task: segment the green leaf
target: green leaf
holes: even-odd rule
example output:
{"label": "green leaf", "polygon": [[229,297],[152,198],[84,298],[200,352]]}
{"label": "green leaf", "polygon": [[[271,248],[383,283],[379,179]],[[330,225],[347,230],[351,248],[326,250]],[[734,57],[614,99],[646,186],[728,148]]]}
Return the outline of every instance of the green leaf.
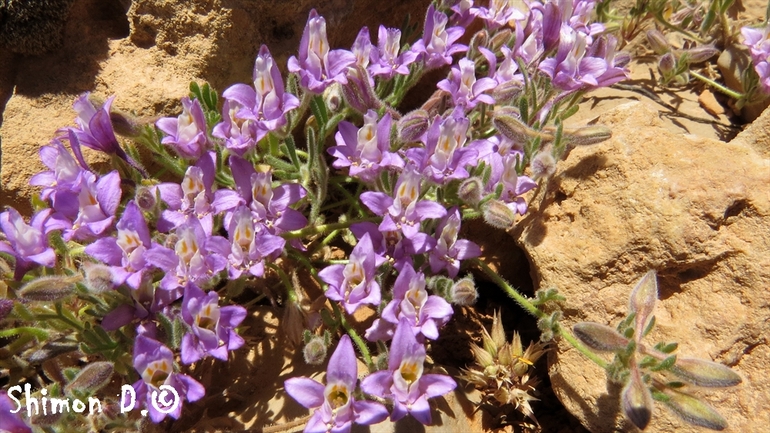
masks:
{"label": "green leaf", "polygon": [[49,333],[45,330],[40,328],[30,327],[19,327],[15,328],[0,330],[0,338],[5,338],[17,336],[27,334],[31,334],[40,341],[45,340],[49,337]]}
{"label": "green leaf", "polygon": [[672,353],[674,351],[678,348],[678,343],[674,342],[675,343],[669,343],[667,344],[663,342],[660,342],[654,346],[654,349],[663,353],[668,354]]}
{"label": "green leaf", "polygon": [[665,359],[655,366],[651,367],[650,370],[655,371],[662,371],[671,369],[671,367],[675,364],[677,357],[677,355],[671,355]]}
{"label": "green leaf", "polygon": [[318,126],[326,125],[329,119],[327,109],[322,96],[318,95],[312,98],[310,104],[311,110],[316,119]]}

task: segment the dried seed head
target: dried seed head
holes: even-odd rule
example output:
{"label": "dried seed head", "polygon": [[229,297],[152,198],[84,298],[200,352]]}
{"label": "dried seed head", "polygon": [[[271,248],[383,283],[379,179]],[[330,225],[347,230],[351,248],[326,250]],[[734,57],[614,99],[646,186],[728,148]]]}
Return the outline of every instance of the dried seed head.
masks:
{"label": "dried seed head", "polygon": [[472,277],[465,277],[456,282],[451,288],[450,293],[451,302],[460,306],[470,306],[475,304],[478,298],[478,292]]}
{"label": "dried seed head", "polygon": [[323,337],[319,336],[315,336],[303,347],[303,354],[305,362],[310,365],[318,365],[322,364],[326,357],[328,349]]}
{"label": "dried seed head", "polygon": [[30,301],[53,302],[61,300],[69,296],[74,293],[76,283],[80,282],[83,278],[80,274],[71,276],[61,276],[41,277],[28,283],[17,292],[18,296],[23,299]]}

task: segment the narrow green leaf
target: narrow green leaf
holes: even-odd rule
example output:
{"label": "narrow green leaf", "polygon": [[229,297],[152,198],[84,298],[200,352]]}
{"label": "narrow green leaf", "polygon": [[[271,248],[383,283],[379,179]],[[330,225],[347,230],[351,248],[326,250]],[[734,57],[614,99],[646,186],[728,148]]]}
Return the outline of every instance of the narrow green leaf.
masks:
{"label": "narrow green leaf", "polygon": [[658,364],[656,366],[652,367],[651,368],[652,371],[662,371],[671,369],[671,367],[675,364],[677,357],[677,355],[671,355],[666,358]]}
{"label": "narrow green leaf", "polygon": [[322,96],[318,95],[312,98],[310,104],[311,110],[313,113],[319,126],[326,125],[329,119],[327,109]]}

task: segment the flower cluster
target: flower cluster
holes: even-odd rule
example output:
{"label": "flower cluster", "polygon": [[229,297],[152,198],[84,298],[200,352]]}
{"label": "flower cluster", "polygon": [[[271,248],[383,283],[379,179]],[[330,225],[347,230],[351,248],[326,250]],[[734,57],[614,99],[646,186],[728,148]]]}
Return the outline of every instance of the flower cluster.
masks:
{"label": "flower cluster", "polygon": [[748,46],[751,56],[754,69],[758,76],[761,89],[765,93],[770,94],[770,40],[767,35],[770,34],[770,25],[766,25],[765,28],[760,29],[749,27],[742,27],[741,32],[744,39],[743,43]]}
{"label": "flower cluster", "polygon": [[[154,422],[181,417],[183,408],[157,407],[153,395],[170,385],[190,403],[203,398],[206,389],[184,367],[211,358],[225,361],[246,342],[237,330],[250,314],[246,307],[264,297],[286,310],[286,328],[304,330],[308,363],[322,364],[333,336],[338,342],[329,360],[324,383],[300,376],[285,381],[285,392],[313,412],[305,431],[348,431],[354,423],[367,425],[410,416],[427,425],[431,423],[431,399],[454,391],[458,382],[431,365],[430,349],[459,306],[471,306],[478,296],[468,269],[472,263],[485,272],[481,247],[468,238],[468,221],[476,218],[503,230],[528,211],[527,194],[548,179],[569,146],[607,139],[607,129],[567,129],[561,124],[583,92],[625,79],[627,58],[604,26],[593,21],[594,0],[527,2],[526,8],[512,1],[494,0],[484,5],[453,1],[429,6],[420,38],[404,41],[402,30],[379,26],[375,45],[368,28],[362,28],[350,50],[329,47],[326,21],[315,9],[309,14],[297,55],[287,60],[288,78],[265,45],[257,52],[251,84],[233,84],[218,96],[209,86],[192,85],[190,96],[181,99],[179,113],[148,124],[134,141],[119,139],[112,124],[122,116],[111,111],[114,97],[99,105],[84,95],[75,101],[76,127],[64,128],[39,154],[47,169],[30,179],[41,191],[29,221],[12,208],[0,214],[0,254],[13,262],[10,302],[0,302],[0,320],[56,317],[85,340],[71,350],[110,360],[121,375],[134,377],[133,389]],[[543,352],[538,344],[524,351],[518,338],[508,344],[499,325],[475,352],[484,371],[467,370],[466,380],[486,390],[496,387],[498,401],[518,405],[534,420],[527,369]],[[400,101],[418,84],[434,94],[410,113],[399,112]],[[110,155],[117,170],[103,172],[89,166],[83,147]],[[361,337],[347,319],[364,309],[377,315]],[[319,302],[304,302],[305,289],[312,284],[325,291]],[[431,70],[445,73],[445,78],[425,86]],[[358,353],[369,370],[359,377]],[[749,43],[764,51],[760,38]],[[44,298],[56,307],[33,303]]]}

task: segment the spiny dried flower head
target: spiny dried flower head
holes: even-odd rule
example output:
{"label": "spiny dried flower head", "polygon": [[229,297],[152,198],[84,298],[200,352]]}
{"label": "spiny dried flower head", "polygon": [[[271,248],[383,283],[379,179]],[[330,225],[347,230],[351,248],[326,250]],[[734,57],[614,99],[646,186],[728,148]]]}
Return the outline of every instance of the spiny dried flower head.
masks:
{"label": "spiny dried flower head", "polygon": [[531,373],[534,364],[546,351],[545,344],[531,342],[528,347],[524,349],[519,334],[515,331],[511,342],[506,341],[505,333],[501,320],[500,311],[494,315],[491,333],[482,328],[482,346],[475,345],[471,346],[475,361],[475,365],[468,369],[464,369],[461,377],[476,388],[483,392],[482,403],[490,404],[499,407],[510,405],[537,423],[529,401],[538,400],[533,395],[539,382]]}

